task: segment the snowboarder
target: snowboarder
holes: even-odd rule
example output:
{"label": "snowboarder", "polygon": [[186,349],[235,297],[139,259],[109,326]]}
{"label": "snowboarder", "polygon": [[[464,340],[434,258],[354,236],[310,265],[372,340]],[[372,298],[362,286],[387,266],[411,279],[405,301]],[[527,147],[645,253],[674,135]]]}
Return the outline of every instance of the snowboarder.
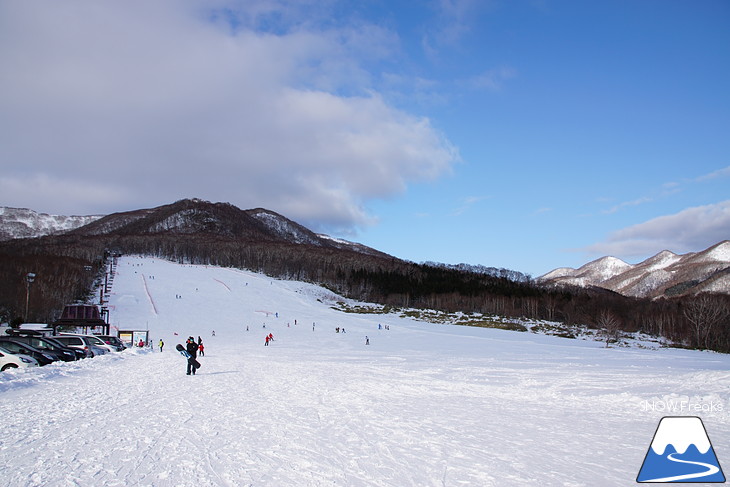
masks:
{"label": "snowboarder", "polygon": [[366,339],[366,343],[364,344],[368,345],[370,344],[369,341],[369,337],[367,336],[364,338]]}
{"label": "snowboarder", "polygon": [[269,344],[269,340],[270,340],[268,335],[266,335],[265,338],[265,346],[268,346]]}
{"label": "snowboarder", "polygon": [[163,350],[164,343],[162,339],[160,339],[159,342],[159,347],[161,353]]}
{"label": "snowboarder", "polygon": [[204,346],[202,342],[202,340],[198,345],[198,349],[201,357],[205,356],[204,355]]}
{"label": "snowboarder", "polygon": [[187,375],[195,375],[196,369],[194,364],[196,360],[198,346],[192,336],[187,339],[186,345],[186,350],[189,356],[187,363]]}

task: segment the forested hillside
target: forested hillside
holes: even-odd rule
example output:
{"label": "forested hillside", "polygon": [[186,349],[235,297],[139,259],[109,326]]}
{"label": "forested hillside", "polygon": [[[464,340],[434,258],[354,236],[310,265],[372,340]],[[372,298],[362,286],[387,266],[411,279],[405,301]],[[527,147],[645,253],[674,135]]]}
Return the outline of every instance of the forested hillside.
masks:
{"label": "forested hillside", "polygon": [[[215,206],[204,202],[187,201],[177,209],[166,206],[162,212],[150,210],[135,214],[127,224],[103,219],[94,222],[92,231],[82,228],[68,234],[0,242],[0,317],[4,321],[16,319],[45,322],[54,320],[68,301],[88,299],[98,302],[99,296],[90,296],[93,282],[104,278],[109,256],[113,254],[137,254],[162,258],[181,263],[190,263],[247,269],[281,278],[321,284],[347,297],[392,306],[486,313],[510,317],[522,316],[563,322],[567,325],[580,324],[608,330],[642,331],[662,336],[687,346],[730,352],[730,296],[705,294],[699,296],[651,300],[627,297],[599,288],[549,288],[540,286],[518,273],[495,275],[466,268],[417,264],[375,252],[363,252],[314,240],[299,244],[286,237],[286,232],[271,233],[264,225],[246,215],[242,221],[236,209],[226,207],[222,213]],[[37,275],[28,289],[25,277],[30,271]],[[25,317],[26,297],[29,311]]]}

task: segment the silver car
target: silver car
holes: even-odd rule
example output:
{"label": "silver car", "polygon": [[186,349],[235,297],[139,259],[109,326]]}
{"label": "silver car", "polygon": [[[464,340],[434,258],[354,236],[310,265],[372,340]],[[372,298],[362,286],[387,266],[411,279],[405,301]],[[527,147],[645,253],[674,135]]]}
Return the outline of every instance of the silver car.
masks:
{"label": "silver car", "polygon": [[99,355],[103,355],[107,353],[107,349],[96,346],[87,336],[76,335],[60,335],[51,337],[60,342],[68,347],[83,350],[86,354],[87,357],[93,357]]}

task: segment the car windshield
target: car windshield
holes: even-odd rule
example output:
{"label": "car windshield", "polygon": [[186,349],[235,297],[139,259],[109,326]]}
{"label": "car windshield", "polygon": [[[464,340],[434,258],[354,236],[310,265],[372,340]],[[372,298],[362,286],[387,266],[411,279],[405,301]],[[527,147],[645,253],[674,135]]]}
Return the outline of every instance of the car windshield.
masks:
{"label": "car windshield", "polygon": [[36,348],[45,350],[46,349],[53,349],[53,347],[40,340],[36,339],[31,339],[29,344]]}
{"label": "car windshield", "polygon": [[3,345],[13,353],[26,353],[26,350],[30,351],[33,348],[29,346],[26,347],[24,343],[23,345],[13,342],[7,342]]}

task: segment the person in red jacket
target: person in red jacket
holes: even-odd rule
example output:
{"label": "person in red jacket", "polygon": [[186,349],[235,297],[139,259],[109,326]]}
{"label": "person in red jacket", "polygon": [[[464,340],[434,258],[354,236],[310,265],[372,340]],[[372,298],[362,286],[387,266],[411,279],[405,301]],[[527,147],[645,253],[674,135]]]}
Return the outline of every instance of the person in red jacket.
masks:
{"label": "person in red jacket", "polygon": [[201,357],[204,356],[204,346],[202,342],[203,341],[199,342],[198,347],[199,353]]}

